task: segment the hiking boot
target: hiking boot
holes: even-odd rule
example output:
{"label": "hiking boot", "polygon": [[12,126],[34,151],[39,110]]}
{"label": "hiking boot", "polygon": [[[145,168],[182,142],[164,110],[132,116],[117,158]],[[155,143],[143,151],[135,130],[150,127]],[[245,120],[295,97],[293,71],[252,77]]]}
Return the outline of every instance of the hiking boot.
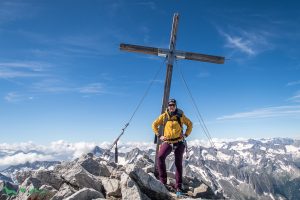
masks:
{"label": "hiking boot", "polygon": [[173,187],[170,185],[164,184],[165,187],[168,191],[173,192],[175,191],[174,187]]}

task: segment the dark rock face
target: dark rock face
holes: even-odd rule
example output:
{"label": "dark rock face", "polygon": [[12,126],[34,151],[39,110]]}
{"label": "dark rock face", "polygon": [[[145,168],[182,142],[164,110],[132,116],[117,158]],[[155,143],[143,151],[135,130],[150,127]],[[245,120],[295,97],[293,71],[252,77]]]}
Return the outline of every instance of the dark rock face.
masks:
{"label": "dark rock face", "polygon": [[82,158],[83,159],[78,160],[78,163],[86,170],[90,173],[96,176],[100,176],[109,177],[110,175],[110,173],[108,169],[105,165],[102,165],[98,162],[102,160],[98,160],[93,158],[93,154],[89,154]]}
{"label": "dark rock face", "polygon": [[126,168],[126,171],[129,175],[136,183],[139,187],[141,191],[145,194],[151,199],[164,199],[168,200],[172,198],[168,191],[163,184],[154,177],[146,173],[143,169],[139,167],[134,165],[131,165]]}
{"label": "dark rock face", "polygon": [[95,146],[93,150],[91,151],[92,155],[99,156],[104,155],[102,154],[106,151],[98,146]]}
{"label": "dark rock face", "polygon": [[70,196],[65,199],[68,200],[87,200],[99,198],[103,198],[104,197],[103,194],[93,189],[89,188],[84,188],[80,190]]}
{"label": "dark rock face", "polygon": [[63,182],[60,176],[59,176],[53,171],[41,170],[36,172],[31,176],[33,177],[40,181],[42,185],[46,184],[51,186],[55,189],[58,190],[61,186],[63,183]]}
{"label": "dark rock face", "polygon": [[0,181],[3,181],[12,182],[12,179],[11,178],[4,175],[0,173]]}

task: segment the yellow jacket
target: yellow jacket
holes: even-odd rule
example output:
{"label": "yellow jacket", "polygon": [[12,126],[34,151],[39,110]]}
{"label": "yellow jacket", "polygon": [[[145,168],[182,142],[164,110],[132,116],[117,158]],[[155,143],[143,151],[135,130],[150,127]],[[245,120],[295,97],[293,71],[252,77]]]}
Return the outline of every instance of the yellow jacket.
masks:
{"label": "yellow jacket", "polygon": [[[166,111],[162,114],[153,122],[152,127],[152,128],[154,132],[158,137],[159,133],[159,126],[163,126],[165,122],[164,131],[164,136],[166,139],[169,143],[175,143],[179,141],[183,140],[182,133],[183,130],[177,120],[177,116],[175,115],[174,114],[171,118],[166,108]],[[177,108],[177,112],[181,115],[180,119],[181,123],[186,125],[187,127],[185,134],[186,137],[191,133],[192,129],[192,123],[184,114],[182,110],[178,109]],[[170,141],[167,140],[172,140]]]}

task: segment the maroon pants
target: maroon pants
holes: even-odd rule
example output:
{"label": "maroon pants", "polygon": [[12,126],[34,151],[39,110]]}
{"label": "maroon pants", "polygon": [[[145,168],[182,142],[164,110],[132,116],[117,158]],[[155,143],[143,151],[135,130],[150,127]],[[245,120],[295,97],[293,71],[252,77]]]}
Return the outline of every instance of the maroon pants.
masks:
{"label": "maroon pants", "polygon": [[162,183],[165,184],[167,183],[167,176],[165,160],[167,156],[171,153],[173,148],[176,150],[174,150],[175,160],[175,164],[176,170],[175,174],[176,180],[176,186],[175,184],[176,189],[182,189],[182,163],[185,146],[183,142],[179,142],[175,144],[169,144],[165,142],[160,146],[160,148],[157,160],[158,166],[159,178]]}

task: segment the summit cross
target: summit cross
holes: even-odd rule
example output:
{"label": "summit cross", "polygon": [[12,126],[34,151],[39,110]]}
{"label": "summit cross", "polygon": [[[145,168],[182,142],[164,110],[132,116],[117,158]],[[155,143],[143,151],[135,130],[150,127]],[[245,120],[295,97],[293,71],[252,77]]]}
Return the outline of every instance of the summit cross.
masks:
{"label": "summit cross", "polygon": [[[173,19],[169,49],[159,48],[136,45],[120,43],[120,50],[131,52],[141,53],[159,56],[167,58],[167,71],[165,80],[164,91],[161,113],[164,113],[167,107],[168,100],[170,95],[171,81],[172,77],[173,65],[175,59],[182,59],[198,61],[213,63],[218,64],[223,64],[225,59],[224,57],[211,55],[202,54],[198,53],[188,52],[176,50],[176,45],[177,33],[179,18],[179,14],[175,12]],[[156,145],[155,165],[155,175],[157,175],[157,165],[156,167],[158,151],[161,141],[155,135],[154,143],[158,144]],[[159,134],[162,135],[163,133],[163,127],[161,126],[159,130]]]}

